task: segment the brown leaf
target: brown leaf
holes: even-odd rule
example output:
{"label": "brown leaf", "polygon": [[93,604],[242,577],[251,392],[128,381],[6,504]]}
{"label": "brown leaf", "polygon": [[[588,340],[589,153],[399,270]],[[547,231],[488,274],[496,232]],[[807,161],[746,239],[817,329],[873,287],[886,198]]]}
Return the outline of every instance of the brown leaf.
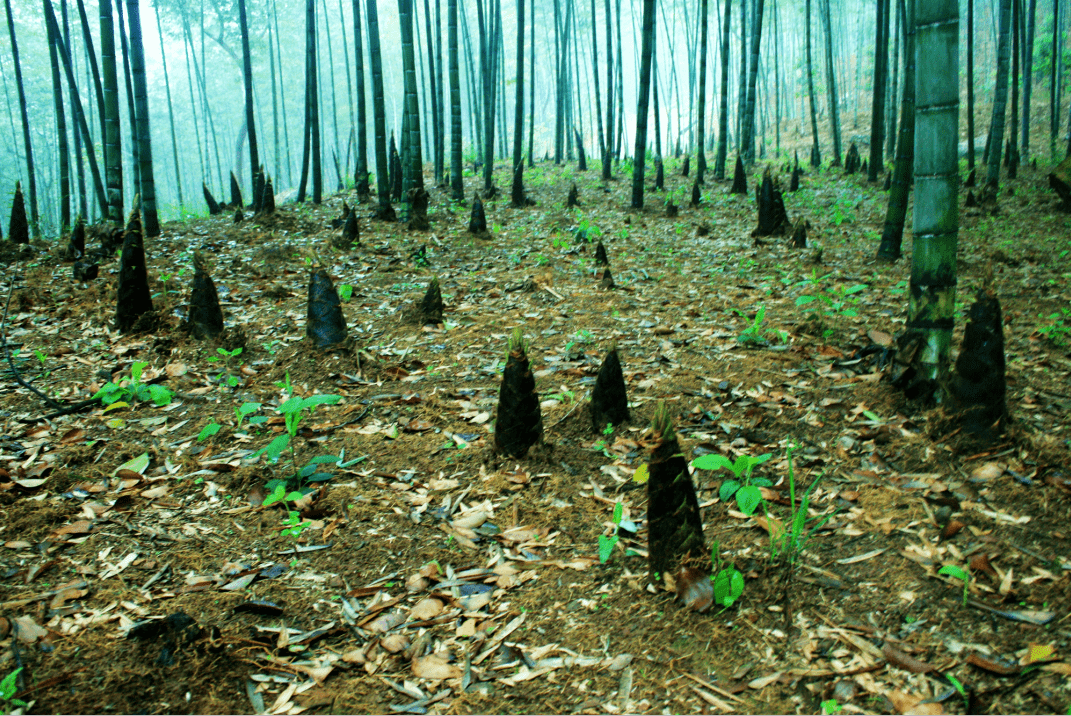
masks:
{"label": "brown leaf", "polygon": [[924,700],[922,696],[909,695],[899,690],[894,690],[887,694],[896,711],[901,714],[913,714],[919,716],[939,716],[944,714],[943,707],[940,703],[920,703]]}
{"label": "brown leaf", "polygon": [[696,569],[684,567],[680,570],[675,581],[675,589],[676,593],[688,607],[698,612],[706,611],[713,603],[713,586],[708,574]]}
{"label": "brown leaf", "polygon": [[1013,675],[1019,673],[1020,669],[1017,664],[1007,662],[1004,660],[991,657],[972,652],[966,659],[967,663],[982,669],[999,675],[1006,676]]}
{"label": "brown leaf", "polygon": [[431,619],[439,615],[443,609],[443,602],[435,598],[426,598],[419,601],[410,611],[410,615],[413,620],[420,621]]}
{"label": "brown leaf", "polygon": [[60,443],[67,445],[77,443],[83,441],[85,437],[85,431],[80,428],[75,428],[65,433],[60,439]]}
{"label": "brown leaf", "polygon": [[927,673],[934,670],[933,666],[925,662],[916,659],[894,648],[890,643],[886,643],[883,647],[882,652],[883,656],[890,664],[914,673]]}
{"label": "brown leaf", "polygon": [[439,680],[460,677],[462,672],[458,666],[449,663],[442,657],[436,654],[431,654],[426,656],[413,659],[411,666],[414,675],[420,678]]}
{"label": "brown leaf", "polygon": [[963,528],[965,526],[963,522],[953,519],[943,529],[940,536],[942,541],[950,539],[960,532]]}
{"label": "brown leaf", "polygon": [[91,530],[91,523],[87,520],[80,520],[71,524],[59,528],[53,532],[53,536],[72,535],[79,535],[88,534]]}
{"label": "brown leaf", "polygon": [[984,572],[995,580],[999,579],[999,575],[990,563],[988,554],[984,552],[980,552],[972,557],[969,564],[970,570]]}

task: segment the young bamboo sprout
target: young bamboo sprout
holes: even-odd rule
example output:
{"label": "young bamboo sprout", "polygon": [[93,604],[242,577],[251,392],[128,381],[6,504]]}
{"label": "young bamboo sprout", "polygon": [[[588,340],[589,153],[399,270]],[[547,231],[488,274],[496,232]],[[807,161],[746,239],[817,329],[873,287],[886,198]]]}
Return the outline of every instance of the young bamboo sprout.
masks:
{"label": "young bamboo sprout", "polygon": [[326,349],[337,347],[346,340],[347,330],[340,299],[331,279],[323,268],[316,268],[310,276],[307,316],[306,334],[317,348]]}
{"label": "young bamboo sprout", "polygon": [[442,323],[444,306],[439,283],[437,277],[433,277],[420,304],[420,308],[421,322],[426,325]]}
{"label": "young bamboo sprout", "polygon": [[951,392],[955,405],[961,412],[960,417],[967,432],[983,439],[993,438],[1000,433],[1007,418],[1004,345],[1000,304],[991,288],[980,289],[975,303],[969,309],[969,321],[966,327],[960,353],[955,365],[955,371],[951,381]]}
{"label": "young bamboo sprout", "polygon": [[487,225],[485,211],[483,203],[478,193],[476,193],[473,201],[468,231],[474,234],[484,236],[487,232]]}
{"label": "young bamboo sprout", "polygon": [[206,271],[200,252],[195,252],[193,260],[194,266],[194,273],[189,306],[189,314],[184,327],[197,339],[214,339],[223,331],[224,326],[222,313],[216,288],[212,279]]}
{"label": "young bamboo sprout", "polygon": [[210,215],[215,215],[220,214],[222,210],[220,205],[214,197],[205,183],[203,181],[202,186],[203,196],[208,207]]}
{"label": "young bamboo sprout", "polygon": [[626,386],[616,344],[608,352],[599,370],[592,393],[591,406],[592,427],[595,433],[602,434],[608,424],[617,425],[628,421],[629,415]]}
{"label": "young bamboo sprout", "polygon": [[131,214],[127,227],[121,255],[117,298],[116,325],[119,331],[125,333],[132,329],[140,316],[154,310],[147,279],[146,262],[143,244],[141,220],[137,208]]}
{"label": "young bamboo sprout", "polygon": [[520,328],[516,328],[509,339],[507,359],[501,384],[495,428],[495,445],[499,452],[511,457],[522,458],[532,446],[540,441],[542,433],[542,425],[540,404],[527,354],[527,345]]}
{"label": "young bamboo sprout", "polygon": [[29,230],[23,194],[21,187],[21,182],[17,181],[14,194],[8,229],[9,240],[17,244],[29,244]]}
{"label": "young bamboo sprout", "polygon": [[733,186],[732,184],[731,193],[736,194],[748,194],[746,175],[741,157],[738,155],[734,171]]}
{"label": "young bamboo sprout", "polygon": [[672,420],[666,405],[659,403],[652,421],[653,441],[648,465],[649,477],[647,481],[649,577],[652,582],[661,584],[662,574],[676,574],[683,567],[710,563],[705,545],[699,504],[686,462],[673,429]]}

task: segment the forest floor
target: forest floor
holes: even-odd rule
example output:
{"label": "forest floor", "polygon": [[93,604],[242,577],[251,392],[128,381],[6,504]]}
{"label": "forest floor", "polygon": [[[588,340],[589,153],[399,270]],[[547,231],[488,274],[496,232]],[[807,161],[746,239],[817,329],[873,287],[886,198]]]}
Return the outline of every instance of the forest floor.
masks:
{"label": "forest floor", "polygon": [[[786,199],[789,217],[811,221],[810,248],[798,251],[776,236],[756,245],[754,199],[709,180],[699,209],[686,206],[691,184],[671,159],[665,179],[681,215],[667,219],[662,195],[648,192],[645,211],[629,211],[630,179],[540,164],[525,175],[535,208],[509,209],[507,196],[487,204],[490,239],[468,234],[469,207],[433,188],[429,233],[361,219],[361,246],[340,253],[330,243],[345,194],[235,225],[230,215],[167,225],[145,250],[160,324],[152,333],[122,335],[114,330],[117,261],[102,265],[98,281],[76,284],[58,246],[42,246],[15,289],[6,328],[22,375],[58,400],[77,401],[141,368],[140,381],[173,392],[165,406],[141,400],[44,421],[50,409],[8,377],[1,401],[4,434],[0,440],[0,674],[22,667],[16,686],[32,713],[724,713],[1067,713],[1071,703],[1071,470],[1070,466],[1071,214],[1060,210],[1042,169],[1024,167],[1000,198],[999,211],[961,210],[956,343],[988,265],[1003,308],[1010,425],[999,441],[973,443],[939,410],[908,404],[862,347],[887,341],[903,328],[911,241],[897,264],[875,262],[888,196],[861,175],[810,172]],[[731,608],[693,612],[671,593],[647,587],[645,490],[631,479],[646,459],[650,417],[661,400],[671,411],[685,455],[773,456],[754,473],[775,483],[763,491],[771,519],[745,516],[718,496],[726,471],[694,470],[708,545],[744,574],[744,592]],[[490,446],[508,333],[517,325],[527,335],[542,407],[544,444],[519,461],[496,456]],[[344,305],[351,345],[325,355],[303,340],[311,251],[350,295]],[[787,450],[794,445],[793,474],[801,487],[815,482],[810,514],[830,517],[804,546],[793,573],[771,560],[767,528],[790,513]],[[228,328],[222,343],[197,342],[180,330],[193,249],[203,253],[219,290]],[[615,342],[622,357],[633,418],[610,434],[594,433],[585,403],[605,351]],[[320,455],[338,456],[292,518],[278,505],[263,507],[267,484]],[[318,407],[297,426],[296,452],[273,464],[254,454],[285,429],[279,406],[292,393],[341,395],[340,403]],[[442,325],[423,327],[405,321],[433,275],[439,277],[447,307]],[[615,534],[614,505],[639,529],[600,563],[599,536]],[[605,289],[579,228],[605,243],[616,288]],[[566,193],[575,180],[582,208],[565,210]],[[968,582],[937,573],[946,564],[966,570]],[[829,297],[797,306],[800,296]]]}

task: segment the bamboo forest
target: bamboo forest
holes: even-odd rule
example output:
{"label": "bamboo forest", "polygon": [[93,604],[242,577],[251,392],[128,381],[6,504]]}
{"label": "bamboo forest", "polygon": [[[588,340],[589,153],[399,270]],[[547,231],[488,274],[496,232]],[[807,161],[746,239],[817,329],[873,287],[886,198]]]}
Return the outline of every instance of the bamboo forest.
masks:
{"label": "bamboo forest", "polygon": [[1071,0],[2,0],[0,42],[0,710],[4,714],[622,714],[1071,714]]}

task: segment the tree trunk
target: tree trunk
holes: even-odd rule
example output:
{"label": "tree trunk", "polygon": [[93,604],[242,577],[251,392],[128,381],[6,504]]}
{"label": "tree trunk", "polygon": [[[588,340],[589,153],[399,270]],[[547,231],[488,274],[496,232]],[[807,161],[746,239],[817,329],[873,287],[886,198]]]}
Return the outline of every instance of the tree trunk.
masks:
{"label": "tree trunk", "polygon": [[139,4],[138,0],[126,0],[130,39],[129,44],[132,81],[134,88],[136,139],[138,146],[138,168],[143,230],[146,238],[160,236],[160,226],[157,212],[147,90]]}
{"label": "tree trunk", "polygon": [[750,59],[747,30],[749,13],[753,0],[740,0],[741,7],[740,42],[740,57],[738,83],[737,89],[738,95],[738,101],[736,115],[736,145],[738,155],[743,155],[744,149],[743,141],[744,117],[746,110],[747,93],[748,65]]}
{"label": "tree trunk", "polygon": [[890,187],[889,201],[882,238],[877,254],[879,260],[894,261],[900,258],[903,232],[911,183],[914,158],[915,96],[915,4],[916,0],[907,0],[903,20],[906,33],[904,45],[905,58],[904,87],[901,109],[900,136],[897,144],[898,154]]}
{"label": "tree trunk", "polygon": [[931,395],[940,400],[939,388],[948,375],[951,338],[953,332],[956,282],[956,251],[958,236],[958,113],[959,97],[958,46],[958,0],[925,0],[916,7],[917,46],[915,163],[914,246],[910,281],[907,332],[920,338],[920,346],[912,363],[915,370],[916,389],[913,395]]}
{"label": "tree trunk", "polygon": [[743,134],[743,151],[746,160],[749,164],[754,162],[755,154],[755,123],[757,82],[764,9],[764,0],[757,0],[752,24],[751,49],[751,59],[748,67],[749,72]]}
{"label": "tree trunk", "polygon": [[356,139],[357,149],[355,179],[356,191],[360,201],[366,201],[369,195],[369,191],[367,156],[367,124],[365,90],[364,56],[361,25],[361,15],[360,0],[352,0],[355,62],[356,108]]}
{"label": "tree trunk", "polygon": [[[530,37],[529,44],[530,48],[529,61],[531,76],[529,84],[529,120],[528,153],[527,161],[529,169],[534,167],[534,137],[535,115],[535,27],[534,17],[535,8],[533,3],[532,12],[532,21],[529,23],[530,27]],[[594,17],[593,19],[593,34],[594,32]]]}
{"label": "tree trunk", "polygon": [[723,0],[725,4],[721,33],[721,88],[719,100],[719,135],[715,169],[715,178],[720,181],[724,180],[727,156],[728,136],[729,57],[730,38],[731,0]]}
{"label": "tree trunk", "polygon": [[112,222],[123,222],[123,202],[121,138],[117,73],[111,0],[99,0],[103,102],[103,148],[108,209],[106,215]]}
{"label": "tree trunk", "polygon": [[292,184],[292,164],[290,150],[288,114],[285,110],[285,105],[283,99],[286,95],[284,84],[283,62],[281,52],[281,40],[279,36],[279,28],[276,4],[272,3],[273,24],[275,40],[275,54],[279,75],[280,108],[282,116],[282,137],[285,153],[286,180],[288,185]]}
{"label": "tree trunk", "polygon": [[[131,66],[131,53],[128,33],[124,16],[124,0],[117,0],[115,7],[119,21],[119,32],[123,54],[124,81],[126,90],[127,109],[130,127],[130,139],[132,163],[132,185],[135,196],[140,195],[140,147],[137,139],[136,114]],[[207,91],[205,87],[206,82],[203,73],[200,79],[202,90],[207,101]],[[204,66],[203,43],[203,12],[202,15],[202,69]],[[218,145],[217,147],[217,165],[218,163]],[[213,139],[215,139],[215,133],[213,128]]]}
{"label": "tree trunk", "polygon": [[398,0],[399,14],[401,29],[404,88],[405,112],[408,123],[408,150],[406,156],[406,164],[403,168],[403,181],[401,221],[410,220],[411,200],[410,190],[423,190],[422,163],[421,128],[417,90],[416,64],[413,33],[413,8],[414,0]]}
{"label": "tree trunk", "polygon": [[459,61],[458,52],[458,0],[448,0],[448,46],[451,113],[451,165],[450,170],[451,196],[456,202],[464,199],[463,177],[462,126],[462,116]]}
{"label": "tree trunk", "polygon": [[883,163],[885,119],[885,101],[888,53],[888,16],[889,0],[876,0],[876,37],[872,102],[872,112],[868,182],[875,182]]}
{"label": "tree trunk", "polygon": [[161,61],[164,75],[166,96],[167,100],[175,176],[179,206],[185,205],[182,187],[182,174],[177,147],[177,137],[175,129],[174,116],[164,45],[158,5],[154,5],[155,14],[161,51]]}
{"label": "tree trunk", "polygon": [[594,82],[595,108],[598,144],[601,158],[605,159],[605,149],[606,145],[602,113],[602,102],[599,77],[596,9],[595,0],[590,1],[592,32],[592,75]]}
{"label": "tree trunk", "polygon": [[806,0],[806,58],[807,66],[806,70],[807,76],[809,103],[809,111],[811,123],[812,137],[811,164],[816,167],[821,164],[821,156],[816,115],[816,99],[814,85],[814,73],[812,57],[812,39],[811,0]]}
{"label": "tree trunk", "polygon": [[967,0],[967,101],[968,153],[968,170],[975,170],[975,150],[974,95],[974,0]]}
{"label": "tree trunk", "polygon": [[1060,21],[1060,0],[1053,0],[1053,32],[1050,59],[1050,137],[1051,153],[1055,159],[1056,143],[1061,119],[1060,114],[1058,64],[1055,60],[1059,55]]}
{"label": "tree trunk", "polygon": [[26,99],[19,56],[14,23],[11,6],[11,0],[5,0],[11,46],[23,131],[23,140],[27,169],[28,185],[31,209],[31,232],[35,238],[40,236],[40,220],[37,200],[36,179]]}
{"label": "tree trunk", "polygon": [[239,27],[241,36],[245,116],[247,128],[250,158],[252,197],[253,208],[259,210],[261,188],[257,186],[257,177],[260,170],[260,165],[254,113],[252,75],[248,25],[245,5],[247,0],[238,0]]}
{"label": "tree trunk", "polygon": [[839,117],[839,101],[834,64],[830,0],[822,0],[823,17],[825,33],[826,55],[827,83],[829,90],[831,117],[831,127],[833,142],[833,166],[839,166],[841,162],[841,135]]}
{"label": "tree trunk", "polygon": [[1024,48],[1023,71],[1024,84],[1023,95],[1023,117],[1021,149],[1024,160],[1030,152],[1030,123],[1033,77],[1033,53],[1036,25],[1036,12],[1037,0],[1029,0],[1029,6],[1026,19],[1026,39]]}
{"label": "tree trunk", "polygon": [[367,13],[369,48],[373,96],[373,106],[377,179],[377,199],[381,211],[390,208],[390,191],[388,175],[385,105],[377,5],[377,0],[367,0]]}
{"label": "tree trunk", "polygon": [[698,103],[697,110],[697,166],[696,179],[699,184],[703,184],[706,167],[705,148],[706,76],[707,72],[708,16],[708,0],[700,0],[700,34]]}
{"label": "tree trunk", "polygon": [[[71,217],[71,211],[69,151],[67,131],[57,50],[58,38],[53,33],[49,23],[48,40],[53,89],[53,104],[57,130],[60,178],[60,216],[59,229],[61,233],[72,226]],[[50,0],[42,0],[45,13],[51,12]]]}
{"label": "tree trunk", "polygon": [[441,159],[442,155],[440,150],[442,140],[440,116],[441,114],[439,86],[440,79],[437,70],[434,48],[429,0],[424,0],[425,30],[426,47],[428,70],[428,84],[430,85],[432,125],[432,142],[434,181],[436,185],[441,184],[444,169]]}
{"label": "tree trunk", "polygon": [[609,180],[611,176],[611,155],[614,142],[614,113],[613,36],[611,1],[605,0],[604,8],[607,43],[607,79],[606,134],[606,145],[604,154],[602,158],[602,180]]}
{"label": "tree trunk", "polygon": [[524,0],[517,0],[516,94],[515,105],[513,148],[512,199],[513,205],[519,207],[527,204],[522,180],[523,164],[522,142],[524,122],[524,40],[525,6]]}
{"label": "tree trunk", "polygon": [[988,159],[987,183],[989,190],[995,192],[999,182],[1000,162],[1004,139],[1005,122],[1009,77],[1011,0],[999,0],[999,32],[996,76],[992,117],[990,133],[991,138]]}
{"label": "tree trunk", "polygon": [[647,119],[649,107],[652,57],[655,40],[655,0],[644,0],[643,7],[641,58],[636,123],[636,131],[633,160],[632,193],[632,208],[643,209],[644,173],[647,133]]}

